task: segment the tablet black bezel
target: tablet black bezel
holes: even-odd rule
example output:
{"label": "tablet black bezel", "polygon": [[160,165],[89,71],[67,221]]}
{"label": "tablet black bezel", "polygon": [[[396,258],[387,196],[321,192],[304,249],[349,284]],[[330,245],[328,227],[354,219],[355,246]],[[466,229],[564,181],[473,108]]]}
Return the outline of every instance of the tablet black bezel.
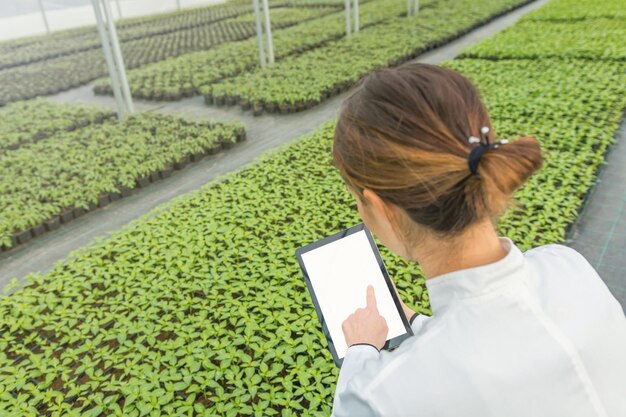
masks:
{"label": "tablet black bezel", "polygon": [[405,315],[391,280],[385,266],[376,244],[368,228],[364,224],[360,224],[300,248],[296,250],[296,256],[302,271],[316,311],[326,338],[334,361],[337,366],[341,367],[343,360],[338,357],[335,347],[327,327],[320,307],[304,263],[302,259],[303,254],[315,249],[361,231],[365,232],[380,268],[391,294],[399,314],[405,327],[406,333],[389,340],[385,344],[384,349],[393,349],[407,338],[413,335],[412,330]]}

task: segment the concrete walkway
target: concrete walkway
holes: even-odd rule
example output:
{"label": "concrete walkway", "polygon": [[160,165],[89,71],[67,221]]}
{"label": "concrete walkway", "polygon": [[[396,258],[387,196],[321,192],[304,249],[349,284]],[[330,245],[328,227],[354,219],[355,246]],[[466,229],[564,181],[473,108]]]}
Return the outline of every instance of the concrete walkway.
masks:
{"label": "concrete walkway", "polygon": [[[21,277],[32,272],[44,272],[49,270],[55,262],[66,258],[72,251],[85,246],[95,238],[105,236],[175,197],[199,188],[216,177],[238,169],[251,162],[262,152],[283,145],[304,134],[311,132],[323,122],[335,117],[342,101],[346,97],[346,92],[329,100],[314,108],[304,112],[286,115],[266,115],[255,117],[237,107],[225,107],[221,108],[205,106],[201,97],[166,103],[136,102],[137,110],[152,110],[166,113],[183,115],[190,118],[216,120],[240,120],[245,124],[249,140],[232,149],[194,164],[169,178],[147,188],[138,190],[132,196],[119,200],[108,206],[73,221],[54,232],[47,233],[0,256],[0,290],[12,277]],[[492,35],[513,24],[523,15],[545,4],[549,0],[539,0],[516,10],[489,23],[448,44],[421,55],[414,61],[435,64],[455,58],[463,48]],[[51,98],[61,102],[92,103],[114,108],[114,98],[106,96],[93,96],[90,85],[56,95]]]}
{"label": "concrete walkway", "polygon": [[568,238],[568,245],[582,253],[596,269],[615,297],[620,301],[622,307],[626,312],[626,118],[624,117],[617,135],[617,142],[610,151],[607,160],[607,164],[601,170],[596,184],[589,193],[587,201]]}

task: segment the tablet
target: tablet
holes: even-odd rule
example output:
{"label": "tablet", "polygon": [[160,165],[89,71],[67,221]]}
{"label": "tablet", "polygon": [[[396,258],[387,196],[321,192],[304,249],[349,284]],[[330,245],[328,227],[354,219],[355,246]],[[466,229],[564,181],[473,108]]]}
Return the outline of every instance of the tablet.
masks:
{"label": "tablet", "polygon": [[385,349],[394,349],[405,339],[413,335],[412,331],[403,311],[376,245],[369,230],[361,224],[298,249],[296,254],[335,363],[340,367],[348,347],[346,343],[342,328],[343,321],[356,310],[366,306],[367,285],[372,285],[375,291],[377,306],[380,313],[386,320],[389,330]]}

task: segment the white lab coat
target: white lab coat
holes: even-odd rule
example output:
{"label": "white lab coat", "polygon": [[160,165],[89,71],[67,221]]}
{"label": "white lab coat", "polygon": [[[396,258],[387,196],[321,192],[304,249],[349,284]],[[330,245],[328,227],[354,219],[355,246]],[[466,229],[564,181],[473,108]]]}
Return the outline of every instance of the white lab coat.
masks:
{"label": "white lab coat", "polygon": [[404,341],[395,351],[379,353],[374,347],[363,345],[350,347],[345,356],[336,389],[333,410],[333,417],[588,417],[626,417],[626,321],[623,310],[591,265],[575,250],[559,245],[548,245],[522,253],[509,238],[499,238],[508,255],[489,265],[451,272],[426,281],[433,313],[431,318],[420,316],[413,324],[415,336]]}

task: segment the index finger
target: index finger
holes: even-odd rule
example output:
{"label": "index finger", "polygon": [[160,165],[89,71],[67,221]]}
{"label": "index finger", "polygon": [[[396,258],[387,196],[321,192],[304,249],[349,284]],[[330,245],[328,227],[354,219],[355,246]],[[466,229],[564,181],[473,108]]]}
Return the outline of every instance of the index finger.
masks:
{"label": "index finger", "polygon": [[368,285],[367,290],[367,308],[372,308],[377,309],[377,307],[374,289],[372,285]]}

